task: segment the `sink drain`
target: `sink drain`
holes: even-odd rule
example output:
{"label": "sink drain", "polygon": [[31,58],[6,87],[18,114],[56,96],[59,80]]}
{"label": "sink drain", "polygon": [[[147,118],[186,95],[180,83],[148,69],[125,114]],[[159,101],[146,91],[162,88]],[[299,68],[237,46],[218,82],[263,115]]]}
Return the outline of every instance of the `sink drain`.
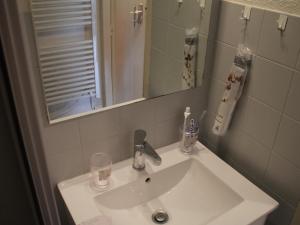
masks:
{"label": "sink drain", "polygon": [[154,223],[159,224],[164,224],[168,222],[169,218],[168,213],[163,210],[159,210],[155,211],[152,215],[152,219]]}

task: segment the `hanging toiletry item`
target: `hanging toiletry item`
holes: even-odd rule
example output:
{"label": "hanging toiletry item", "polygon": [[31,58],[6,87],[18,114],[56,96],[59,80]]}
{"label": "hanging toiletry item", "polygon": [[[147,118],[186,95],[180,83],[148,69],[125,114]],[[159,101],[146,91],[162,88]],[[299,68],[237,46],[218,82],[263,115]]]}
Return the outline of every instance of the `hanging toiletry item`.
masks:
{"label": "hanging toiletry item", "polygon": [[184,54],[184,63],[182,75],[182,88],[183,90],[193,88],[196,86],[196,59],[197,55],[198,37],[199,29],[195,27],[194,27],[190,29],[186,29],[185,33]]}
{"label": "hanging toiletry item", "polygon": [[239,45],[238,50],[236,55],[230,72],[228,76],[225,89],[217,114],[213,128],[213,133],[216,135],[221,136],[225,135],[227,131],[231,121],[234,110],[239,99],[241,97],[244,85],[252,60],[252,54],[251,50],[243,45]]}

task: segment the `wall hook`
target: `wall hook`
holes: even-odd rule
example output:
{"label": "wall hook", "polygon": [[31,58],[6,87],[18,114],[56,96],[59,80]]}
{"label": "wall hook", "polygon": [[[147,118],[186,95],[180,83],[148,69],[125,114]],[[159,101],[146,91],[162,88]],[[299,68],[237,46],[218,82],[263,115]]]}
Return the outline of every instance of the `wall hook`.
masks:
{"label": "wall hook", "polygon": [[206,0],[197,0],[199,3],[200,9],[203,10],[205,9],[206,5]]}
{"label": "wall hook", "polygon": [[241,19],[246,20],[244,21],[249,21],[250,20],[252,7],[250,6],[245,6],[244,10],[243,11]]}
{"label": "wall hook", "polygon": [[286,15],[281,14],[278,20],[277,19],[278,26],[278,30],[281,30],[279,31],[284,32],[286,28],[288,20],[288,16]]}
{"label": "wall hook", "polygon": [[177,0],[178,6],[179,7],[181,7],[183,3],[183,0]]}

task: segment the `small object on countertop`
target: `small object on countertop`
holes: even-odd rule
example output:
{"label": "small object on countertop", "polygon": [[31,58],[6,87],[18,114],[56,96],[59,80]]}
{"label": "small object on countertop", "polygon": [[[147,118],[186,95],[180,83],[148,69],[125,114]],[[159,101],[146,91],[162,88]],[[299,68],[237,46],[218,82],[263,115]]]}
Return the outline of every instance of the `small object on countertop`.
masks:
{"label": "small object on countertop", "polygon": [[180,148],[182,152],[186,154],[190,154],[193,152],[193,148],[198,139],[199,133],[199,123],[196,119],[190,118],[190,109],[189,106],[186,110],[185,114],[184,112],[184,118],[185,116],[182,132],[182,139],[180,144]]}
{"label": "small object on countertop", "polygon": [[[185,131],[187,127],[187,123],[188,119],[191,114],[191,110],[190,107],[186,107],[186,109],[184,113],[184,121],[182,131]],[[185,134],[186,133],[182,132],[181,145],[182,149],[183,148],[185,140]]]}
{"label": "small object on countertop", "polygon": [[110,183],[110,179],[112,167],[112,161],[109,155],[105,153],[100,153],[100,152],[92,155],[90,159],[90,168],[91,176],[90,185],[93,189],[98,191],[102,191],[106,190]]}

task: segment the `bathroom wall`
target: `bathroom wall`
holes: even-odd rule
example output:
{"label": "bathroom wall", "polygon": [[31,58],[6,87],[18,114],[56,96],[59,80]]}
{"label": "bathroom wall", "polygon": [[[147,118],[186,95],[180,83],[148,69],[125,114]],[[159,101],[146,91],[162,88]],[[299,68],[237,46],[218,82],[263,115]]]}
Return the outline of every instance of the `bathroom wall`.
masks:
{"label": "bathroom wall", "polygon": [[[168,93],[171,93],[182,88],[182,78],[181,74],[183,69],[184,61],[184,48],[185,30],[195,27],[199,28],[199,36],[198,53],[196,74],[197,78],[197,85],[201,87],[204,70],[208,36],[212,3],[212,0],[207,0],[205,9],[202,12],[198,1],[194,0],[184,0],[181,6],[177,1],[170,1],[152,0],[152,20],[151,25],[152,29],[151,34],[151,48],[149,86],[149,92],[150,96],[155,96]],[[160,75],[164,73],[164,77]]]}
{"label": "bathroom wall", "polygon": [[[299,103],[300,95],[300,18],[290,17],[285,31],[281,33],[277,28],[277,21],[280,14],[256,8],[252,10],[250,21],[246,22],[240,19],[243,6],[226,1],[222,1],[220,8],[219,26],[217,34],[215,57],[209,93],[209,110],[204,139],[210,147],[214,149],[228,162],[234,167],[280,202],[280,207],[270,218],[270,224],[279,225],[289,225],[300,197],[300,107]],[[242,98],[237,106],[230,129],[226,136],[222,138],[218,138],[212,134],[211,129],[224,89],[224,83],[232,64],[238,43],[244,43],[254,52],[255,56]]]}
{"label": "bathroom wall", "polygon": [[298,15],[300,15],[300,0],[229,0],[232,2],[253,5],[253,6],[262,7],[268,9],[285,12],[288,13]]}

